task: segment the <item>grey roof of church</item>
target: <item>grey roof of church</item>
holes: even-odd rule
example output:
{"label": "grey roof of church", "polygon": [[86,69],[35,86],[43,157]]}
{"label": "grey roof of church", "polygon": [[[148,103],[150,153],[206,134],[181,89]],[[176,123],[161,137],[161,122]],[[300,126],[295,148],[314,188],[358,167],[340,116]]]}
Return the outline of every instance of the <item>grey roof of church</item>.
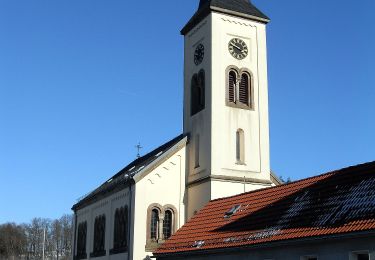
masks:
{"label": "grey roof of church", "polygon": [[268,23],[270,19],[263,13],[257,8],[248,0],[200,0],[199,7],[197,11],[181,31],[181,34],[185,35],[188,32],[204,19],[211,11],[214,11],[240,17],[249,18],[265,23]]}
{"label": "grey roof of church", "polygon": [[133,182],[133,177],[149,165],[165,154],[174,146],[186,137],[187,135],[182,134],[162,145],[154,150],[143,156],[133,161],[120,171],[96,189],[88,194],[78,201],[78,203],[73,206],[71,210],[77,210],[95,202],[115,192],[120,190],[129,185]]}

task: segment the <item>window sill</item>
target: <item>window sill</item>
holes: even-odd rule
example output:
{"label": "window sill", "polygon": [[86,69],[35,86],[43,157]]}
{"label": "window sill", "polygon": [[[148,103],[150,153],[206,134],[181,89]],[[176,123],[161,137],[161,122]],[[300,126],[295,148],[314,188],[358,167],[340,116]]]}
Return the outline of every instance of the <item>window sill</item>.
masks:
{"label": "window sill", "polygon": [[128,251],[128,248],[127,247],[123,247],[121,248],[116,248],[110,249],[109,254],[112,255],[124,253]]}
{"label": "window sill", "polygon": [[241,161],[237,161],[236,164],[237,165],[242,166],[246,166],[246,163]]}
{"label": "window sill", "polygon": [[165,242],[165,240],[150,240],[146,242],[145,251],[148,252],[154,252],[159,246]]}
{"label": "window sill", "polygon": [[227,100],[226,105],[233,108],[243,109],[246,110],[255,111],[255,109],[251,106],[239,103],[228,102]]}
{"label": "window sill", "polygon": [[90,258],[92,258],[101,257],[106,255],[106,250],[101,251],[93,252],[90,254]]}

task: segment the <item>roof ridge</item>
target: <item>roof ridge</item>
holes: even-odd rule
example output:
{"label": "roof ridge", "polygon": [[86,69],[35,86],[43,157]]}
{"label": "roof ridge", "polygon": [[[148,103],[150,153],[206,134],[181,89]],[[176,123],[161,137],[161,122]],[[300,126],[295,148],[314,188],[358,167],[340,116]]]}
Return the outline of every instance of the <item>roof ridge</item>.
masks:
{"label": "roof ridge", "polygon": [[257,193],[262,191],[275,189],[279,187],[283,187],[291,185],[310,180],[315,179],[334,174],[341,174],[346,172],[346,171],[364,167],[369,166],[374,166],[375,168],[375,161],[371,161],[371,162],[362,163],[355,165],[348,166],[337,170],[333,170],[325,173],[313,176],[298,180],[290,182],[291,183],[286,183],[276,186],[268,187],[243,193],[231,196],[220,198],[219,198],[209,201],[212,202],[223,200],[226,200],[232,198],[238,197],[250,194]]}

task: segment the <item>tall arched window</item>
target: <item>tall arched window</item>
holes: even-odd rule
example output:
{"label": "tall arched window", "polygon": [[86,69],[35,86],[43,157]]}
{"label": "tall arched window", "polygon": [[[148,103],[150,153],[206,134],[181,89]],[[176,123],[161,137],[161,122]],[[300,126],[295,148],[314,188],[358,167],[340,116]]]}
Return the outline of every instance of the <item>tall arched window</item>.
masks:
{"label": "tall arched window", "polygon": [[121,208],[115,210],[114,229],[114,237],[113,248],[111,251],[112,254],[118,253],[126,251],[127,247],[128,222],[128,208],[126,207],[121,207]]}
{"label": "tall arched window", "polygon": [[199,168],[200,166],[200,153],[199,155],[200,149],[200,139],[199,135],[196,135],[195,138],[195,145],[194,143],[195,147],[194,152],[195,152],[194,157],[195,160],[194,165],[195,163],[195,168]]}
{"label": "tall arched window", "polygon": [[229,73],[228,80],[228,101],[231,103],[236,103],[236,89],[237,73],[234,71],[232,69]]}
{"label": "tall arched window", "polygon": [[191,115],[193,115],[199,112],[205,108],[205,73],[203,69],[199,71],[199,73],[193,75],[191,85]]}
{"label": "tall arched window", "polygon": [[166,210],[164,216],[163,229],[163,233],[164,239],[167,239],[171,236],[172,232],[172,220],[173,214],[171,210]]}
{"label": "tall arched window", "polygon": [[77,234],[78,232],[77,243],[77,253],[76,258],[77,260],[82,259],[86,259],[87,257],[86,248],[87,230],[87,223],[86,221],[84,222],[79,224],[78,227]]}
{"label": "tall arched window", "polygon": [[106,219],[105,215],[102,215],[95,218],[94,227],[94,240],[93,253],[90,254],[91,257],[97,257],[106,255],[105,244],[105,233],[106,223]]}
{"label": "tall arched window", "polygon": [[151,231],[151,239],[156,240],[158,239],[158,234],[159,216],[159,211],[157,209],[153,209],[151,213],[151,223],[150,227]]}
{"label": "tall arched window", "polygon": [[238,164],[244,164],[244,158],[245,160],[244,152],[245,154],[244,139],[244,132],[242,129],[238,129],[236,133],[236,160]]}
{"label": "tall arched window", "polygon": [[241,78],[241,80],[239,86],[239,102],[247,106],[249,106],[250,94],[250,79],[248,74],[246,73],[242,73]]}

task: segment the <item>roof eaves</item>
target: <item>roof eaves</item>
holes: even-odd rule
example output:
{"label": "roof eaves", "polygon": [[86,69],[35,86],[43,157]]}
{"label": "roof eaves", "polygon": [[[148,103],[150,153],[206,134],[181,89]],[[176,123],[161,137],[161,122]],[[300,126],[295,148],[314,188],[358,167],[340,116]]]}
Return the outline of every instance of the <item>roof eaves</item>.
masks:
{"label": "roof eaves", "polygon": [[277,247],[305,243],[310,243],[330,240],[347,239],[353,238],[366,237],[375,235],[375,230],[363,230],[354,232],[342,233],[308,237],[303,237],[299,238],[282,240],[274,241],[268,241],[257,244],[246,244],[242,246],[228,247],[221,247],[189,251],[182,251],[166,253],[158,253],[157,251],[153,253],[154,258],[162,259],[165,257],[181,257],[189,255],[191,256],[196,255],[204,255],[216,253],[223,253],[244,251],[248,250],[257,249]]}
{"label": "roof eaves", "polygon": [[109,179],[114,181],[110,183],[107,181],[102,184],[97,188],[89,193],[82,199],[78,201],[74,206],[73,204],[72,210],[75,211],[93,203],[97,201],[99,196],[101,198],[113,193],[114,190],[117,191],[118,186],[121,176],[127,176],[130,178],[124,178],[126,181],[119,183],[123,185],[121,186],[125,186],[128,181],[130,186],[135,183],[133,176],[139,172],[128,171],[135,167],[140,166],[144,163],[145,164],[152,164],[153,160],[149,161],[151,157],[161,150],[168,149],[174,146],[176,141],[178,143],[189,137],[185,134],[181,134],[168,142],[162,145],[145,155],[135,160],[129,164]]}
{"label": "roof eaves", "polygon": [[214,6],[210,6],[211,10],[226,14],[232,15],[238,17],[249,19],[263,23],[267,23],[266,24],[270,22],[270,20],[267,16],[267,19],[266,16],[262,17],[257,16],[239,12],[236,11],[223,8]]}

